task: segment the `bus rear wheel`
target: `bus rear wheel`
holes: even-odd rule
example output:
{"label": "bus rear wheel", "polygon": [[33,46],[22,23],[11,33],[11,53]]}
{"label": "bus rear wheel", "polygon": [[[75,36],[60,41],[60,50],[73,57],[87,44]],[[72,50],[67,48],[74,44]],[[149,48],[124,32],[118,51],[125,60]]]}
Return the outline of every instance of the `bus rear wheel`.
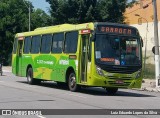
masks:
{"label": "bus rear wheel", "polygon": [[27,72],[27,80],[28,84],[32,85],[36,84],[40,84],[41,81],[37,79],[37,81],[34,77],[33,79],[33,69],[31,68],[29,68]]}
{"label": "bus rear wheel", "polygon": [[68,84],[69,90],[73,92],[78,91],[80,87],[79,88],[79,84],[78,86],[76,82],[76,77],[75,73],[71,72],[68,77]]}
{"label": "bus rear wheel", "polygon": [[112,95],[116,94],[116,93],[118,90],[118,88],[106,88],[107,93],[108,95]]}

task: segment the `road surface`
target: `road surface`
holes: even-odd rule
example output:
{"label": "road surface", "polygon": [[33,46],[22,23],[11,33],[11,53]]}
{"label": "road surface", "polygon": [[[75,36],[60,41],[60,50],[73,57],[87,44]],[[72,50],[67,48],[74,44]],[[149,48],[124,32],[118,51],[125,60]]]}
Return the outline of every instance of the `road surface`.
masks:
{"label": "road surface", "polygon": [[[101,88],[84,88],[79,92],[71,92],[65,87],[59,87],[56,83],[52,82],[43,82],[39,85],[28,85],[25,77],[17,77],[13,75],[10,71],[6,71],[3,76],[0,76],[0,109],[72,109],[126,109],[160,109],[160,93],[143,91],[124,89],[119,89],[119,90],[116,95],[112,96],[107,95],[105,90]],[[157,118],[160,116],[156,115],[121,115],[109,115],[111,116],[105,115],[83,115],[83,112],[82,115],[76,115],[68,116],[70,115],[65,115],[65,117],[71,118],[71,117],[86,118],[109,118],[107,117],[116,118],[120,118],[118,117],[127,118],[144,118],[149,117],[147,118],[153,117]],[[24,117],[31,118],[35,117],[36,118],[51,118],[54,116],[46,115],[41,114],[43,115],[29,116],[23,116]],[[58,115],[56,115],[53,117],[64,118],[64,116]],[[1,115],[0,118],[7,118],[11,116],[8,116]],[[23,117],[19,116],[15,115],[17,116],[12,116],[14,118],[18,118]]]}

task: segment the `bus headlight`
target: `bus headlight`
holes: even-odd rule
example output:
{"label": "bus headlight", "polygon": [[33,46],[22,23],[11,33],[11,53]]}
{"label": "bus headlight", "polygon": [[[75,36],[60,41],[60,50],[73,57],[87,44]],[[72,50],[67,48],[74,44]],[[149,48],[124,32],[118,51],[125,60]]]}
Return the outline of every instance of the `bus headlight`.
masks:
{"label": "bus headlight", "polygon": [[96,65],[96,70],[99,75],[104,76],[104,74],[101,68],[97,66]]}
{"label": "bus headlight", "polygon": [[141,71],[140,69],[136,75],[136,78],[134,79],[140,78],[142,73],[142,69]]}

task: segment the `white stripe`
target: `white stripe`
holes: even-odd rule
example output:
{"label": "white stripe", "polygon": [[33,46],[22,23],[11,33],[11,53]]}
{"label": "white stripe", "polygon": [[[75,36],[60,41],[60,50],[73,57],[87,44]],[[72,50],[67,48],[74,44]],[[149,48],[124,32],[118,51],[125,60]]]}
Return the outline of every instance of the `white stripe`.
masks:
{"label": "white stripe", "polygon": [[42,118],[47,118],[41,115],[37,115],[37,117]]}

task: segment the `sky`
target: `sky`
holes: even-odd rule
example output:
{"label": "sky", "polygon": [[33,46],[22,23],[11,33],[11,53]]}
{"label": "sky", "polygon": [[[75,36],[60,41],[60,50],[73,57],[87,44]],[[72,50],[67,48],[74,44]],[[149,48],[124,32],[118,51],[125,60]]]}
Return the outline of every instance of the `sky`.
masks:
{"label": "sky", "polygon": [[43,10],[47,13],[49,13],[48,10],[50,6],[48,2],[45,1],[47,0],[28,0],[31,1],[35,9],[39,8]]}
{"label": "sky", "polygon": [[[50,6],[48,2],[45,1],[47,0],[28,0],[31,1],[35,9],[39,8],[43,10],[47,13],[49,13],[48,10]],[[128,0],[128,2],[131,2],[133,0]]]}

